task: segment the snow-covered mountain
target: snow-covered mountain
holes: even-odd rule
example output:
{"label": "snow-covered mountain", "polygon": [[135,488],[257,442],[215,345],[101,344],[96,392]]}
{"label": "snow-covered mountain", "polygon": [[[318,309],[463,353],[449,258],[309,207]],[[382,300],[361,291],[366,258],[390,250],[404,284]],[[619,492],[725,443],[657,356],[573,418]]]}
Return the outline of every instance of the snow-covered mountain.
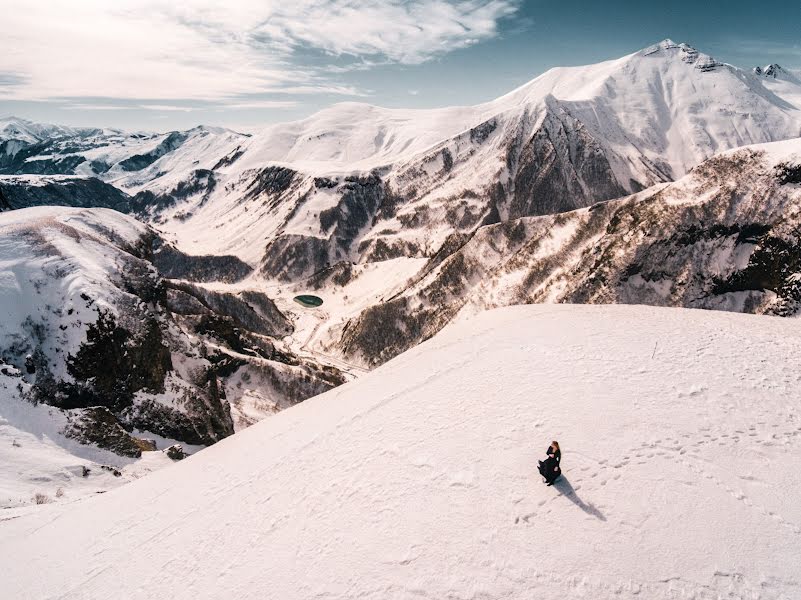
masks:
{"label": "snow-covered mountain", "polygon": [[72,175],[84,178],[97,178],[114,185],[127,194],[134,195],[155,180],[160,180],[160,189],[171,189],[170,173],[183,181],[198,169],[211,169],[218,160],[248,136],[222,128],[201,126],[185,131],[175,131],[166,133],[128,132],[114,129],[76,128],[36,123],[12,117],[0,121],[0,174],[11,175],[37,174],[42,175]]}
{"label": "snow-covered mountain", "polygon": [[[0,507],[29,502],[37,491],[55,499],[58,489],[91,491],[108,483],[99,463],[118,469],[151,451],[177,441],[196,446],[211,444],[267,415],[341,383],[343,378],[336,368],[320,366],[289,351],[282,340],[294,327],[265,294],[254,291],[235,293],[202,288],[200,282],[211,280],[236,281],[252,270],[232,256],[188,256],[162,241],[148,226],[112,210],[37,207],[0,214],[0,424],[5,479],[0,476]],[[94,474],[88,483],[84,466]]]}
{"label": "snow-covered mountain", "polygon": [[785,69],[781,65],[774,63],[762,67],[758,66],[753,69],[755,74],[761,77],[784,80],[788,80],[797,83],[801,82],[797,71]]}
{"label": "snow-covered mountain", "polygon": [[[481,105],[427,110],[386,109],[359,103],[338,104],[299,122],[274,125],[251,137],[208,128],[158,135],[133,134],[102,147],[71,153],[46,152],[55,162],[82,160],[68,172],[98,177],[135,197],[130,209],[150,220],[187,252],[233,254],[260,269],[269,280],[296,281],[339,262],[366,263],[401,257],[432,258],[453,233],[472,233],[480,226],[516,218],[573,210],[681,177],[696,164],[718,152],[748,144],[767,142],[801,136],[801,84],[796,80],[768,77],[721,63],[687,45],[667,40],[627,56],[595,65],[553,69],[501,98]],[[40,159],[26,155],[23,169],[30,173]]]}
{"label": "snow-covered mountain", "polygon": [[[801,357],[801,322],[709,311],[620,306],[526,306],[493,311],[452,328],[361,379],[292,408],[175,465],[119,489],[72,506],[47,505],[26,516],[0,522],[0,563],[12,567],[2,589],[9,598],[63,599],[160,598],[195,600],[234,596],[240,600],[332,598],[579,598],[635,600],[738,598],[788,599],[800,596],[798,547],[801,534],[801,421],[797,365]],[[553,437],[562,445],[563,478],[550,488],[540,484],[536,463]]]}
{"label": "snow-covered mountain", "polygon": [[[17,119],[0,121],[0,213],[0,225],[15,259],[0,258],[0,297],[15,308],[0,332],[0,355],[11,370],[25,370],[28,352],[52,373],[55,394],[37,389],[40,376],[6,380],[6,399],[36,398],[49,405],[70,399],[64,410],[85,410],[103,396],[112,428],[130,445],[147,436],[205,444],[342,381],[425,341],[449,323],[501,305],[549,302],[640,303],[790,315],[798,312],[801,253],[798,249],[799,140],[763,145],[801,135],[801,84],[785,71],[756,72],[721,63],[687,45],[665,41],[627,56],[595,65],[553,69],[501,98],[476,106],[420,110],[386,109],[358,103],[339,104],[298,122],[274,125],[251,137],[210,126],[159,134],[39,125]],[[133,379],[125,391],[100,389],[104,375],[67,366],[98,335],[112,338],[107,349]],[[186,413],[172,392],[181,389],[203,404],[190,427],[184,418],[133,420],[145,407]],[[5,431],[36,438],[36,426],[17,418]],[[294,297],[312,291],[324,304],[315,310],[295,303]],[[113,208],[132,217],[105,210],[15,208],[55,205]],[[65,412],[55,414],[46,431],[64,431]],[[58,313],[88,302],[88,315]],[[43,295],[19,280],[40,281]],[[116,319],[104,322],[97,307]],[[39,481],[34,469],[25,481]]]}
{"label": "snow-covered mountain", "polygon": [[715,153],[740,146],[796,137],[801,134],[801,104],[784,98],[801,96],[801,86],[782,80],[781,90],[769,87],[776,82],[716,61],[686,45],[666,41],[628,56],[596,65],[554,69],[505,96],[483,105],[429,110],[384,109],[355,103],[337,105],[302,121],[272,126],[243,143],[214,169],[205,187],[193,177],[184,186],[196,190],[167,210],[159,210],[163,202],[153,201],[162,230],[188,251],[232,253],[259,268],[267,278],[294,282],[339,262],[368,263],[399,257],[432,258],[452,234],[471,234],[481,226],[522,217],[569,211],[679,178],[697,164]]}

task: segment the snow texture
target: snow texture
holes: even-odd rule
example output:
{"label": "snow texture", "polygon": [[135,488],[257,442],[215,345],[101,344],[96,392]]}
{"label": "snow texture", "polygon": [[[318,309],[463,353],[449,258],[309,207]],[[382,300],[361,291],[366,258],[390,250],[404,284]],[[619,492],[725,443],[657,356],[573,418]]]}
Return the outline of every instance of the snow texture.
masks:
{"label": "snow texture", "polygon": [[[702,311],[615,306],[529,306],[496,310],[458,325],[359,380],[287,410],[169,468],[101,496],[71,506],[49,506],[32,514],[0,523],[0,563],[12,567],[4,581],[4,594],[19,599],[165,598],[195,600],[229,595],[243,600],[267,598],[506,598],[791,599],[801,595],[798,549],[801,538],[801,416],[797,402],[801,378],[793,367],[801,358],[801,324],[783,319]],[[564,476],[554,487],[545,487],[536,473],[536,463],[553,437],[562,444]]]}

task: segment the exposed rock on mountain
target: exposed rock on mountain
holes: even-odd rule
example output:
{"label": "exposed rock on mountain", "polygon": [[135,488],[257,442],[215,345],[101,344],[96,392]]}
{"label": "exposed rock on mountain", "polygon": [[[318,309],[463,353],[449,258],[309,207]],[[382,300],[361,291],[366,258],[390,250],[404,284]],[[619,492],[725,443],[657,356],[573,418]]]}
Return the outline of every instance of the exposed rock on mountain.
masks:
{"label": "exposed rock on mountain", "polygon": [[704,162],[676,183],[657,186],[625,199],[601,203],[587,209],[539,218],[525,218],[480,229],[469,241],[389,301],[372,306],[346,324],[339,345],[349,359],[378,364],[425,340],[458,316],[509,304],[552,302],[585,303],[631,303],[729,310],[780,315],[796,315],[801,307],[801,235],[801,190],[794,176],[801,163],[801,141],[793,140],[728,152]]}
{"label": "exposed rock on mountain", "polygon": [[94,178],[46,176],[42,177],[20,176],[0,176],[0,211],[38,206],[58,206],[110,208],[126,214],[130,209],[130,199],[128,195],[111,185]]}
{"label": "exposed rock on mountain", "polygon": [[801,83],[797,73],[786,70],[776,63],[772,63],[763,67],[758,66],[754,67],[753,71],[756,75],[767,78],[791,81],[795,83]]}

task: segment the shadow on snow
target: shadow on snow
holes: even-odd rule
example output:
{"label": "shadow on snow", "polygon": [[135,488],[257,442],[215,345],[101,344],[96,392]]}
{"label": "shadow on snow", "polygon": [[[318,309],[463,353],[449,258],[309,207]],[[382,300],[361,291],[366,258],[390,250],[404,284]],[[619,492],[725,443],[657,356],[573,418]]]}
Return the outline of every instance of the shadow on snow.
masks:
{"label": "shadow on snow", "polygon": [[602,521],[606,521],[606,518],[600,510],[591,503],[585,503],[578,495],[568,479],[563,475],[554,482],[553,487],[557,489],[561,495],[567,498],[586,513],[597,518]]}

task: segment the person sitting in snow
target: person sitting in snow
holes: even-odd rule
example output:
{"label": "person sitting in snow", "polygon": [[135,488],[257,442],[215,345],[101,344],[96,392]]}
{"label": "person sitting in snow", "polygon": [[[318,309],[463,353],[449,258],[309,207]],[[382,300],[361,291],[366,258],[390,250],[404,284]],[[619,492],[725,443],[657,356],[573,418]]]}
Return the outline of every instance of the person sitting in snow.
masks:
{"label": "person sitting in snow", "polygon": [[547,456],[546,461],[539,461],[539,472],[543,477],[545,482],[549,486],[553,485],[554,481],[561,475],[561,469],[560,465],[561,459],[561,451],[557,441],[553,441],[546,452]]}

